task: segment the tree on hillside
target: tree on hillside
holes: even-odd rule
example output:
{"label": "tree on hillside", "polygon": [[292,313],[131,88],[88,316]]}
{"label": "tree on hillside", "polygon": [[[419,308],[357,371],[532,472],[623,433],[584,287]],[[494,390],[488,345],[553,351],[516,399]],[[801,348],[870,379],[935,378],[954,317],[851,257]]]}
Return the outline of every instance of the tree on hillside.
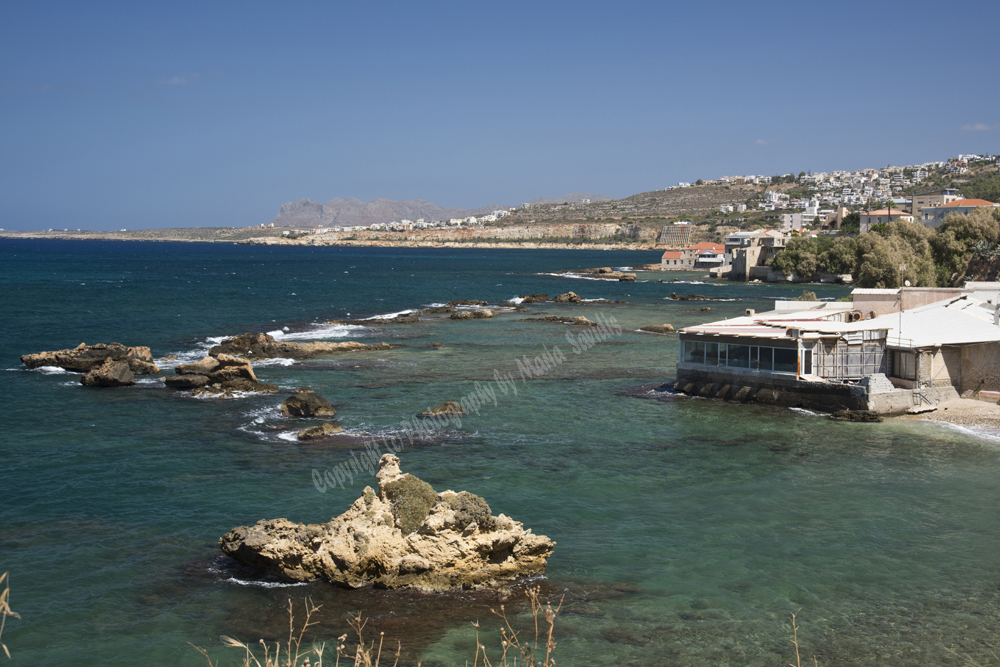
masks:
{"label": "tree on hillside", "polygon": [[1000,211],[981,208],[973,211],[967,216],[956,214],[947,216],[932,238],[931,243],[934,259],[938,267],[938,282],[942,285],[957,285],[962,280],[977,243],[982,242],[995,245],[1000,237]]}
{"label": "tree on hillside", "polygon": [[968,198],[975,198],[982,199],[996,203],[1000,201],[1000,172],[995,171],[979,175],[971,179],[967,182],[961,185],[961,192]]}

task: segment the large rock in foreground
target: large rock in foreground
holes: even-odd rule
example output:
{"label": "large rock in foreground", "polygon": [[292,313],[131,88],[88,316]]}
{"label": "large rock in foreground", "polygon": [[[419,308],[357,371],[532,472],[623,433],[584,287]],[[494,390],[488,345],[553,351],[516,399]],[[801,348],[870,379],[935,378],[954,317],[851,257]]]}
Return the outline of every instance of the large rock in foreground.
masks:
{"label": "large rock in foreground", "polygon": [[210,349],[209,354],[217,359],[220,354],[238,355],[252,359],[277,358],[305,359],[324,354],[349,351],[378,350],[387,350],[397,346],[385,343],[365,344],[354,341],[336,342],[319,342],[301,343],[277,341],[269,334],[254,334],[248,333],[227,339]]}
{"label": "large rock in foreground", "polygon": [[131,372],[136,376],[161,372],[154,364],[150,348],[145,346],[129,347],[119,343],[86,345],[82,343],[75,348],[21,355],[20,360],[30,368],[49,366],[58,367],[68,371],[86,373],[102,365],[109,359],[126,361]]}
{"label": "large rock in foreground", "polygon": [[428,484],[409,474],[401,474],[398,457],[386,453],[379,462],[378,493],[368,486],[345,513],[324,524],[298,524],[285,519],[263,520],[252,526],[237,527],[220,539],[222,551],[241,562],[285,580],[304,581],[323,579],[353,588],[376,586],[434,591],[490,586],[519,576],[542,573],[556,543],[544,536],[536,535],[505,515],[493,516],[485,500],[470,493],[447,491],[436,493]]}

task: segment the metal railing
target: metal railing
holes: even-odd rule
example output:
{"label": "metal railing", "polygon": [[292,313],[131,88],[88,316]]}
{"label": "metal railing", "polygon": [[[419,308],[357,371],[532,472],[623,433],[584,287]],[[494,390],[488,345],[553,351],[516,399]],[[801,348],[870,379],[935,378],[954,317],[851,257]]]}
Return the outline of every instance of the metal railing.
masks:
{"label": "metal railing", "polygon": [[912,338],[905,338],[898,336],[886,336],[886,346],[899,348],[912,349],[914,342]]}

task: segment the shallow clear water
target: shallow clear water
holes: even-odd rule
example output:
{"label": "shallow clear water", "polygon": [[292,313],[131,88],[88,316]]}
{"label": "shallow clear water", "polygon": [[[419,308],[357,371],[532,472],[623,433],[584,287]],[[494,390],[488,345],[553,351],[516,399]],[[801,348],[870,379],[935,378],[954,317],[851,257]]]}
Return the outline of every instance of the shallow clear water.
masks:
{"label": "shallow clear water", "polygon": [[[473,656],[476,619],[486,646],[497,647],[494,597],[472,593],[438,596],[386,591],[345,591],[322,584],[269,588],[236,576],[219,557],[216,539],[231,528],[273,516],[314,523],[338,514],[374,479],[355,478],[346,488],[318,492],[310,475],[349,459],[354,436],[391,430],[414,413],[494,383],[494,371],[517,378],[516,388],[439,438],[402,451],[403,468],[442,489],[473,490],[501,511],[559,542],[542,584],[546,595],[567,597],[556,631],[558,662],[565,665],[778,665],[793,659],[788,614],[798,610],[803,653],[829,665],[957,663],[948,648],[986,660],[1000,628],[1000,452],[995,441],[929,422],[837,423],[804,412],[683,398],[663,402],[624,395],[631,387],[672,378],[677,338],[635,332],[639,326],[669,322],[675,327],[770,308],[772,299],[796,296],[801,286],[659,283],[674,277],[701,283],[700,274],[643,274],[636,284],[542,276],[554,270],[655,262],[654,252],[265,248],[229,245],[0,241],[0,394],[4,407],[0,437],[0,571],[11,571],[12,603],[23,619],[9,622],[3,638],[18,664],[203,664],[188,642],[208,647],[225,665],[239,662],[237,652],[220,649],[218,635],[278,639],[286,626],[284,603],[310,596],[324,605],[315,637],[329,642],[346,630],[345,613],[364,608],[390,643],[403,642],[405,664],[462,664]],[[198,401],[148,384],[111,390],[83,388],[74,374],[22,370],[17,355],[99,341],[151,346],[155,355],[201,356],[212,338],[250,331],[310,332],[327,319],[371,316],[462,298],[501,300],[525,293],[569,291],[628,304],[535,304],[531,313],[614,317],[626,330],[577,355],[566,337],[580,328],[522,321],[522,313],[460,323],[443,319],[372,329],[322,328],[344,339],[401,343],[402,348],[257,367],[261,379],[282,386],[282,395]],[[350,435],[340,444],[301,445],[281,436],[300,423],[283,419],[275,408],[294,387],[309,385],[338,405],[338,419]],[[540,380],[521,381],[516,359],[532,358],[557,345],[567,359]],[[668,301],[670,292],[695,292],[738,300],[707,303]],[[843,297],[847,287],[816,287],[821,298]],[[523,621],[519,591],[506,607]]]}

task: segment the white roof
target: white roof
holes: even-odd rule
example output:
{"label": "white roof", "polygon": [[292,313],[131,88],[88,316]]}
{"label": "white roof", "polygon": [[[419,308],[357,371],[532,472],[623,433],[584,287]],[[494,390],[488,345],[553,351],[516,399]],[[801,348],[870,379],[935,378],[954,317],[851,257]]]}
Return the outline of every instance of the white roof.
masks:
{"label": "white roof", "polygon": [[[780,312],[784,315],[794,312],[795,313],[803,314],[810,313],[814,315],[819,314],[819,316],[827,315],[854,310],[854,305],[850,302],[833,302],[811,301],[777,300],[774,302],[775,310],[770,312]],[[763,315],[766,313],[759,313]]]}
{"label": "white roof", "polygon": [[865,322],[890,328],[890,345],[896,346],[894,342],[898,337],[900,346],[915,348],[995,342],[1000,342],[1000,327],[994,325],[991,311],[982,307],[983,301],[967,294],[898,313],[884,315]]}
{"label": "white roof", "polygon": [[872,288],[855,288],[851,294],[853,295],[857,294],[868,295],[895,295],[901,293],[899,288],[892,289]]}

